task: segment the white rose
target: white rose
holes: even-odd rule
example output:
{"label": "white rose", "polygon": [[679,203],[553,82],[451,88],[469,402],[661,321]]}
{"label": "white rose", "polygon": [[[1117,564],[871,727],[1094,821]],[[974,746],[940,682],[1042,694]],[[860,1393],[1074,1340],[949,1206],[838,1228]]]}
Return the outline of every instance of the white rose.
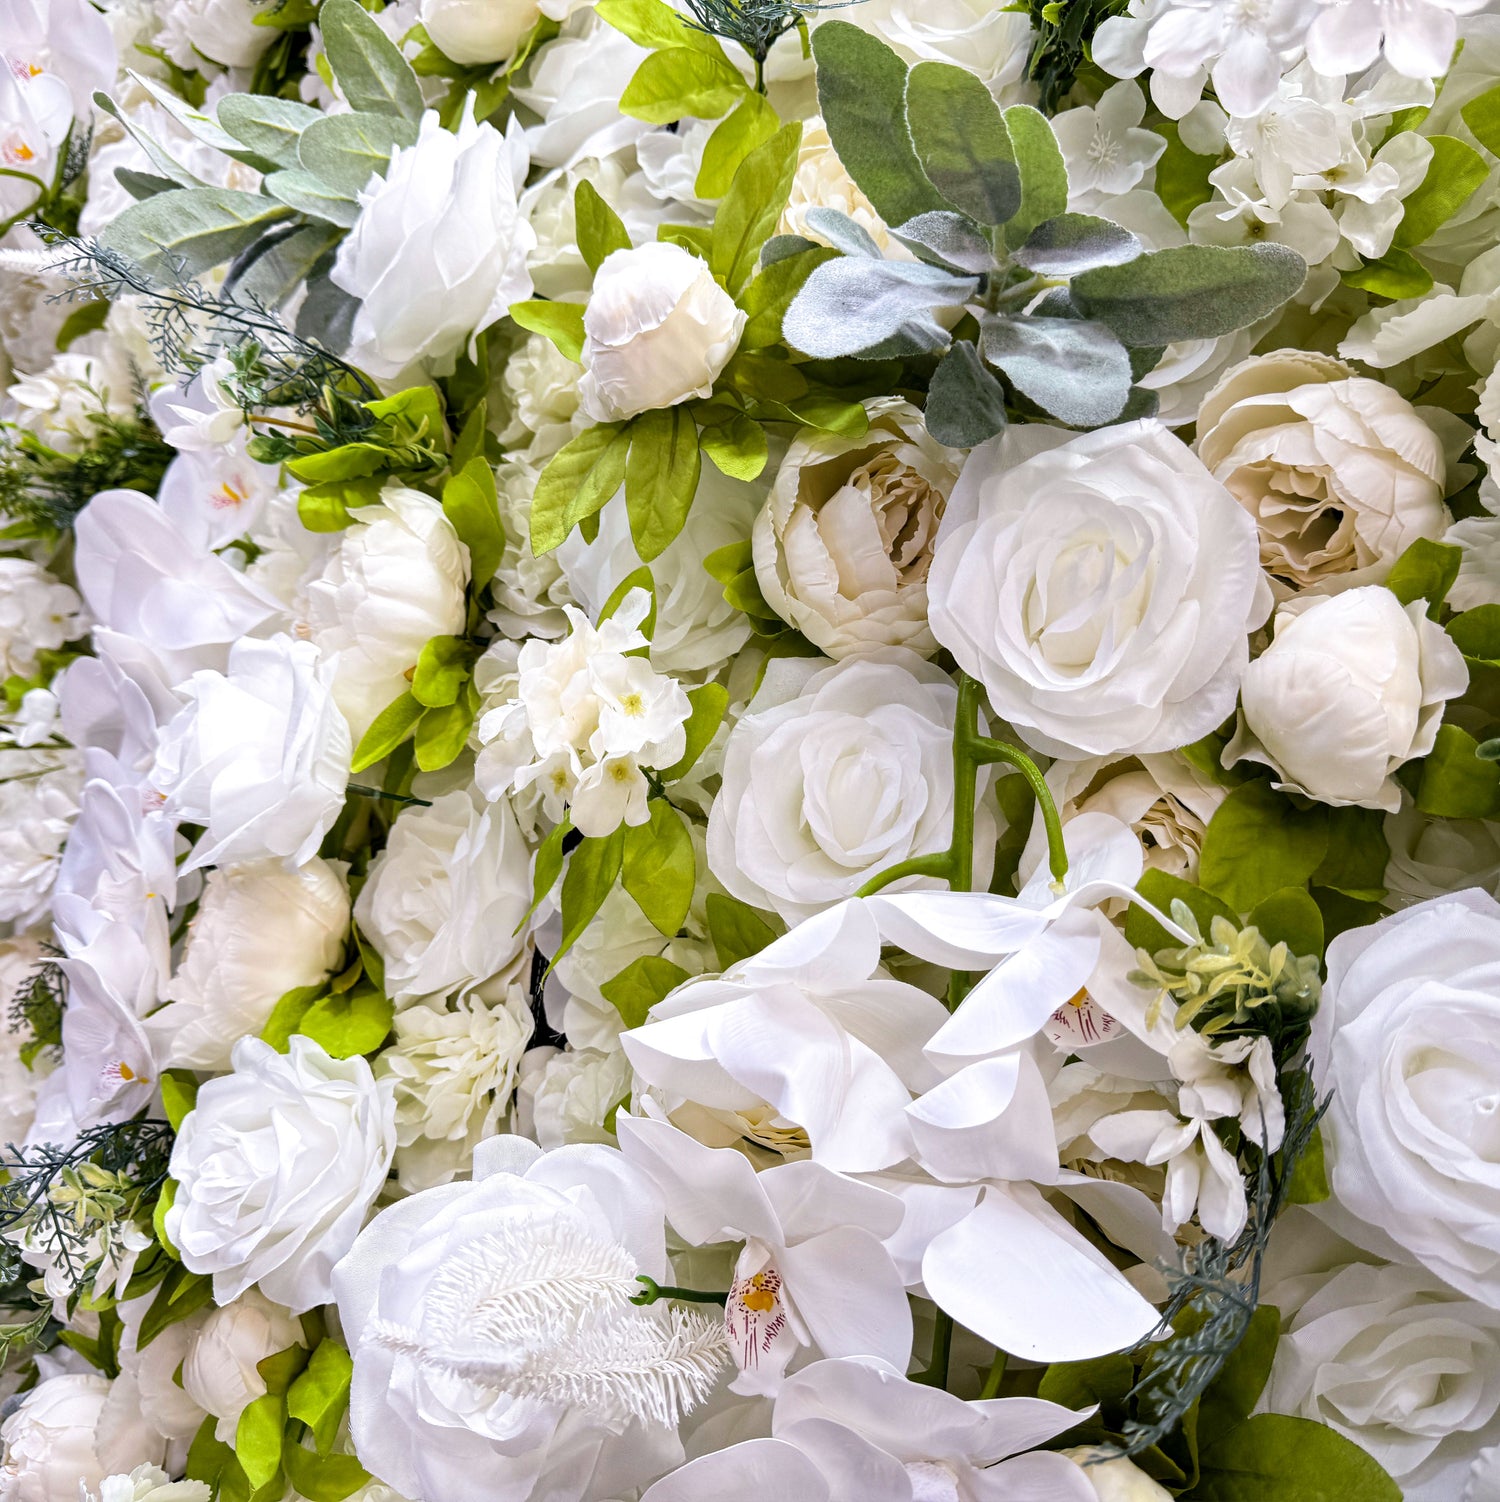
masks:
{"label": "white rose", "polygon": [[[808,658],[773,661],[756,698],[730,734],[725,753],[722,789],[711,809],[707,845],[710,870],[731,894],[755,906],[772,908],[792,922],[848,897],[888,865],[948,848],[953,822],[952,740],[956,693],[947,675],[911,654],[889,648],[881,658],[853,658],[828,668]],[[975,830],[976,852],[991,849],[994,831],[981,807]]]}
{"label": "white rose", "polygon": [[279,635],[266,640],[242,639],[230,649],[227,674],[202,669],[177,690],[186,703],[163,729],[148,781],[165,796],[172,817],[206,826],[184,869],[273,856],[303,863],[312,857],[343,806],[352,747],[349,727],[333,698],[334,665],[314,644]]}
{"label": "white rose", "polygon": [[1197,448],[1200,458],[1257,522],[1262,562],[1286,593],[1309,588],[1325,592],[1383,581],[1397,557],[1417,538],[1440,538],[1448,522],[1443,500],[1446,465],[1441,441],[1406,399],[1380,381],[1356,376],[1344,363],[1312,352],[1285,350],[1248,359],[1231,369],[1204,399],[1197,416]]}
{"label": "white rose", "polygon": [[961,456],[930,439],[921,412],[897,397],[867,401],[869,432],[857,439],[811,431],[791,444],[754,528],[754,562],[758,582],[769,606],[829,656],[839,658],[880,646],[905,646],[928,656],[938,647],[927,621],[927,580],[940,519],[960,469]]}
{"label": "white rose", "polygon": [[30,678],[38,671],[38,652],[57,649],[66,642],[82,634],[83,626],[79,616],[83,604],[74,590],[25,557],[0,557],[0,675]]}
{"label": "white rose", "polygon": [[1129,1459],[1111,1450],[1088,1446],[1064,1449],[1061,1453],[1080,1467],[1093,1488],[1099,1502],[1168,1502],[1172,1494],[1168,1492]]}
{"label": "white rose", "polygon": [[151,1030],[164,1038],[167,1064],[198,1070],[228,1070],[231,1047],[239,1037],[261,1032],[278,1000],[288,991],[318,983],[340,961],[349,924],[350,906],[345,868],[316,858],[290,871],[282,860],[268,859],[210,870],[178,968],[163,992],[169,1004],[151,1017]]}
{"label": "white rose", "polygon": [[433,801],[430,807],[405,808],[392,827],[386,847],[376,859],[354,909],[358,924],[383,957],[388,992],[398,998],[443,994],[481,982],[503,971],[518,955],[526,939],[516,933],[531,905],[530,855],[508,800],[478,804],[468,791],[456,790]]}
{"label": "white rose", "polygon": [[1248,633],[1263,622],[1271,605],[1270,591],[1259,567],[1254,524],[1186,447],[1158,423],[1146,420],[1072,437],[1039,426],[1008,432],[972,451],[949,502],[928,584],[932,630],[964,669],[984,684],[995,712],[1037,748],[1054,755],[1143,753],[1173,749],[1204,736],[1229,715],[1248,659]]}
{"label": "white rose", "polygon": [[1003,103],[1026,102],[1032,97],[1024,92],[1024,72],[1034,37],[1024,15],[989,5],[983,0],[874,0],[849,11],[849,20],[882,39],[908,62],[935,61],[955,64],[979,76]]}
{"label": "white rose", "polygon": [[91,1373],[52,1376],[33,1388],[0,1427],[0,1445],[5,1453],[0,1468],[0,1490],[9,1502],[78,1502],[80,1484],[97,1487],[108,1473],[146,1461],[159,1461],[164,1457],[165,1442],[141,1422],[124,1425],[105,1442],[98,1433],[112,1385],[108,1378]]}
{"label": "white rose", "polygon": [[1487,820],[1466,820],[1425,816],[1407,798],[1399,812],[1386,817],[1383,829],[1391,852],[1384,879],[1387,907],[1404,907],[1467,887],[1480,887],[1500,898],[1500,823]]}
{"label": "white rose", "polygon": [[227,67],[249,68],[254,66],[274,38],[274,29],[254,24],[258,13],[251,0],[173,0],[162,7],[162,46],[171,60],[186,69],[197,68],[204,56]]}
{"label": "white rose", "polygon": [[532,288],[525,260],[535,236],[516,208],[528,163],[523,131],[514,120],[504,136],[466,111],[455,132],[443,129],[435,112],[424,113],[415,146],[395,149],[384,177],[373,179],[360,195],[360,216],[340,246],[330,274],[335,284],[360,300],[348,356],[378,378],[395,378],[419,359],[427,359],[438,373],[448,373],[470,338],[504,316],[510,304],[527,298]]}
{"label": "white rose", "polygon": [[219,1439],[232,1444],[239,1417],[245,1408],[268,1390],[257,1363],[291,1346],[308,1344],[299,1320],[252,1287],[231,1302],[210,1312],[182,1359],[181,1388],[200,1408],[216,1418],[215,1434]]}
{"label": "white rose", "polygon": [[615,421],[711,394],[714,382],[735,351],[747,318],[713,276],[706,263],[677,244],[658,242],[611,253],[598,268],[584,318],[583,375],[579,382],[580,406],[586,415],[599,422]]}
{"label": "white rose", "polygon": [[419,491],[387,486],[378,505],[356,509],[356,523],[343,532],[336,552],[307,586],[306,614],[313,641],[336,660],[332,691],[357,740],[379,712],[409,687],[408,675],[429,638],[463,633],[465,621],[465,587],[469,572],[469,555],[437,501]]}
{"label": "white rose", "polygon": [[432,42],[452,61],[465,65],[498,63],[511,57],[522,37],[541,18],[541,10],[535,0],[421,0],[420,17]]}
{"label": "white rose", "polygon": [[226,1305],[254,1284],[296,1314],[331,1299],[331,1268],[353,1242],[369,1206],[384,1183],[395,1145],[392,1084],[376,1081],[363,1057],[335,1060],[310,1039],[295,1034],[284,1056],[257,1038],[242,1038],[232,1050],[233,1072],[205,1082],[178,1133],[170,1164],[179,1189],[167,1217],[167,1234],[190,1271],[213,1274],[215,1301]]}
{"label": "white rose", "polygon": [[1447,700],[1464,692],[1469,677],[1461,654],[1447,634],[1426,616],[1426,601],[1404,606],[1382,585],[1360,587],[1330,598],[1308,598],[1305,609],[1278,612],[1273,642],[1246,671],[1242,687],[1243,722],[1223,754],[1226,766],[1244,758],[1272,766],[1280,780],[1275,784],[1334,806],[1356,805],[1396,811],[1401,791],[1392,774],[1404,763],[1431,751]]}
{"label": "white rose", "polygon": [[1328,948],[1328,976],[1310,1047],[1321,1091],[1334,1094],[1322,1127],[1331,1164],[1330,1182],[1339,1205],[1389,1237],[1441,1279],[1493,1308],[1500,1308],[1500,1190],[1493,1171],[1500,1081],[1500,902],[1472,889],[1419,904],[1337,937]]}

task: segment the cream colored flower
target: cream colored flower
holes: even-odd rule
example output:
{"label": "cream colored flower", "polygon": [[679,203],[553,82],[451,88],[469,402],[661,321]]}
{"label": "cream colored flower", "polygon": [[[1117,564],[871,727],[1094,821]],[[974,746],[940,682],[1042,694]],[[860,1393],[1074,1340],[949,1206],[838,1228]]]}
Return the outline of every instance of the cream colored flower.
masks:
{"label": "cream colored flower", "polygon": [[890,239],[885,222],[847,172],[837,154],[821,117],[805,123],[788,201],[778,225],[778,233],[793,234],[821,242],[823,237],[808,224],[807,210],[819,207],[832,208],[846,215],[868,233],[884,253],[906,258],[904,249]]}

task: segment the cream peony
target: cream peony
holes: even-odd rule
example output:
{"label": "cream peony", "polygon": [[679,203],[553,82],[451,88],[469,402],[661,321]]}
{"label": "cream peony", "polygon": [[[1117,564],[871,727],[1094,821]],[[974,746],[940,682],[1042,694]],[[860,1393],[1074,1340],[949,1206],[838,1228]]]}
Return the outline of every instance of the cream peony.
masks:
{"label": "cream peony", "polygon": [[225,1305],[254,1285],[296,1314],[331,1300],[333,1264],[348,1250],[385,1178],[396,1145],[392,1084],[375,1080],[364,1058],[333,1059],[314,1041],[296,1034],[284,1056],[256,1037],[241,1038],[232,1051],[233,1072],[205,1082],[177,1135],[170,1166],[179,1188],[166,1218],[166,1232],[190,1271],[213,1274],[215,1302]]}
{"label": "cream peony", "polygon": [[1447,467],[1440,439],[1404,397],[1380,381],[1357,376],[1343,362],[1311,352],[1284,350],[1247,359],[1229,371],[1206,396],[1197,415],[1197,447],[1200,458],[1257,522],[1263,565],[1286,593],[1307,588],[1324,592],[1383,581],[1397,557],[1417,538],[1440,538],[1449,520],[1442,501]]}
{"label": "cream peony", "polygon": [[522,37],[541,19],[542,12],[535,0],[421,0],[420,17],[431,41],[452,61],[466,66],[497,63],[512,57]]}
{"label": "cream peony", "polygon": [[598,268],[584,318],[583,374],[578,387],[581,410],[596,422],[616,421],[711,394],[715,380],[735,351],[747,317],[714,278],[706,263],[676,244],[658,242],[612,252]]}
{"label": "cream peony", "polygon": [[811,431],[791,444],[754,528],[754,558],[757,580],[769,606],[829,656],[839,658],[880,646],[905,646],[929,656],[938,647],[927,620],[927,580],[938,526],[962,458],[929,437],[921,412],[902,399],[886,397],[866,402],[870,430],[859,440]]}
{"label": "cream peony", "polygon": [[1275,784],[1335,806],[1356,805],[1396,811],[1401,793],[1393,775],[1402,764],[1431,751],[1447,700],[1464,692],[1469,677],[1462,656],[1447,634],[1426,616],[1424,600],[1405,607],[1383,586],[1366,586],[1329,598],[1311,598],[1300,611],[1284,610],[1276,616],[1274,641],[1245,673],[1242,689],[1243,721],[1224,753],[1225,766],[1246,759],[1272,766],[1280,780]]}
{"label": "cream peony", "polygon": [[1254,525],[1186,447],[1158,423],[1146,419],[1073,437],[1038,425],[1001,435],[971,452],[949,503],[928,584],[932,630],[965,670],[983,682],[994,710],[1034,746],[1052,755],[1106,755],[1166,751],[1198,739],[1229,715],[1248,660],[1248,633],[1264,621],[1272,599],[1258,564]]}
{"label": "cream peony", "polygon": [[1129,1459],[1110,1448],[1083,1446],[1066,1449],[1061,1452],[1082,1469],[1099,1502],[1167,1502],[1172,1495]]}

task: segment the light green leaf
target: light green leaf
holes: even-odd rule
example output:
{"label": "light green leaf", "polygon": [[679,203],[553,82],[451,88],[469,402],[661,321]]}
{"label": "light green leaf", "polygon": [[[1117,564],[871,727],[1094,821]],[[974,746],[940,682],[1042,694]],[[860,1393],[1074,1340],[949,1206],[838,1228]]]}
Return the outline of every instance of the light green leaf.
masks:
{"label": "light green leaf", "polygon": [[1051,277],[1070,277],[1096,266],[1119,265],[1132,261],[1142,253],[1141,243],[1133,233],[1105,219],[1083,213],[1066,213],[1041,223],[1011,255],[1016,263],[1036,273]]}
{"label": "light green leaf", "polygon": [[405,691],[382,710],[361,738],[353,753],[351,772],[358,773],[381,760],[407,739],[425,712],[425,708],[410,691]]}
{"label": "light green leaf", "polygon": [[505,539],[499,512],[494,472],[481,452],[473,457],[445,482],[442,494],[442,504],[445,515],[470,553],[471,578],[476,591],[492,579],[503,555]]}
{"label": "light green leaf", "polygon": [[736,301],[748,317],[740,342],[742,352],[770,347],[782,342],[782,319],[807,279],[818,266],[837,257],[837,252],[830,247],[818,246],[772,262],[746,285]]}
{"label": "light green leaf", "polygon": [[1017,390],[1047,413],[1072,426],[1097,427],[1118,419],[1126,403],[1132,385],[1131,362],[1125,347],[1107,325],[1100,322],[1062,318],[986,315],[982,321],[982,351],[986,363],[1002,372]]}
{"label": "light green leaf", "polygon": [[256,1368],[269,1393],[284,1395],[297,1375],[305,1368],[310,1353],[301,1344],[294,1344],[264,1358],[256,1363]]}
{"label": "light green leaf", "polygon": [[827,20],[812,33],[820,111],[839,160],[887,224],[898,225],[926,211],[947,208],[947,204],[924,174],[907,128],[905,104],[907,66],[895,52],[876,37],[847,21]]}
{"label": "light green leaf", "polygon": [[414,123],[420,120],[425,105],[416,74],[397,47],[356,0],[324,0],[317,17],[330,69],[353,110],[395,116]]}
{"label": "light green leaf", "polygon": [[126,208],[100,233],[99,241],[154,275],[172,277],[179,275],[195,276],[227,262],[249,246],[266,229],[291,217],[290,208],[264,195],[223,188],[184,188],[162,193]]}
{"label": "light green leaf", "polygon": [[1305,1419],[1270,1413],[1255,1415],[1217,1437],[1200,1451],[1201,1477],[1193,1493],[1194,1502],[1339,1502],[1401,1502],[1402,1491],[1369,1453],[1327,1426]]}
{"label": "light green leaf", "polygon": [[631,242],[621,219],[587,179],[580,179],[575,190],[574,198],[576,239],[581,254],[590,271],[595,273],[608,255],[617,250],[631,249]]}
{"label": "light green leaf", "polygon": [[402,118],[374,113],[348,113],[320,116],[302,132],[299,148],[299,165],[333,191],[351,198],[366,188],[373,177],[384,177],[394,147],[413,145],[417,137],[416,127]]}
{"label": "light green leaf", "polygon": [[107,319],[112,305],[106,298],[101,297],[76,303],[63,321],[55,337],[54,346],[60,352],[64,352],[78,339],[101,328]]}
{"label": "light green leaf", "polygon": [[664,783],[677,780],[688,772],[707,748],[722,721],[728,706],[728,690],[716,683],[709,683],[688,691],[688,698],[692,707],[690,716],[685,725],[686,746],[683,756],[670,767],[657,770]]}
{"label": "light green leaf", "polygon": [[689,913],[696,879],[696,861],[691,837],[681,815],[664,799],[653,799],[649,805],[649,821],[644,825],[626,827],[622,871],[622,884],[654,926],[667,937],[675,936]]}
{"label": "light green leaf", "polygon": [[720,971],[724,970],[764,949],[777,937],[776,932],[755,909],[733,897],[711,892],[706,897],[707,920]]}
{"label": "light green leaf", "polygon": [[166,1117],[174,1132],[179,1130],[183,1119],[194,1109],[199,1086],[195,1073],[185,1069],[170,1069],[163,1072],[158,1080]]}
{"label": "light green leaf", "polygon": [[509,313],[513,320],[523,328],[548,338],[567,358],[576,362],[580,360],[585,336],[583,319],[586,310],[583,304],[542,300],[532,300],[510,304]]}
{"label": "light green leaf", "polygon": [[[1193,914],[1205,936],[1209,933],[1212,920],[1216,915],[1238,924],[1238,915],[1230,906],[1211,893],[1179,877],[1155,868],[1147,868],[1136,885],[1136,890],[1142,898],[1162,913],[1169,914],[1173,900],[1182,900]],[[1127,910],[1124,928],[1126,940],[1134,949],[1143,949],[1153,954],[1162,949],[1176,947],[1181,943],[1140,906],[1132,904]]]}
{"label": "light green leaf", "polygon": [[1424,243],[1462,209],[1488,175],[1489,168],[1483,156],[1464,141],[1452,136],[1435,135],[1430,137],[1433,155],[1422,181],[1405,200],[1403,216],[1392,240],[1394,247],[1409,249]]}
{"label": "light green leaf", "polygon": [[987,87],[974,73],[949,63],[923,61],[911,69],[906,82],[906,111],[911,140],[925,175],[948,203],[980,224],[994,226],[1007,222],[1021,206],[1021,181],[1005,120]]}
{"label": "light green leaf", "polygon": [[286,462],[287,470],[300,480],[313,484],[367,478],[385,469],[389,460],[389,452],[382,444],[355,442],[332,449],[297,457]]}
{"label": "light green leaf", "polygon": [[279,1053],[287,1053],[290,1037],[299,1032],[302,1020],[315,1001],[324,994],[326,983],[321,983],[295,988],[285,993],[277,1002],[259,1036]]}
{"label": "light green leaf", "polygon": [[152,1215],[152,1231],[164,1251],[174,1260],[180,1260],[180,1255],[171,1241],[166,1229],[166,1219],[173,1205],[178,1185],[176,1180],[169,1177],[162,1183]]}
{"label": "light green leaf", "polygon": [[326,118],[318,110],[291,100],[260,94],[229,94],[220,99],[216,113],[220,126],[249,150],[280,167],[296,167],[299,161],[298,140],[303,130],[315,122]]}
{"label": "light green leaf", "polygon": [[679,985],[690,978],[686,970],[663,957],[646,955],[637,958],[610,980],[600,985],[600,992],[618,1011],[626,1029],[643,1025],[651,1008]]}
{"label": "light green leaf", "polygon": [[966,340],[958,340],[952,346],[936,370],[930,383],[925,411],[927,429],[938,442],[956,448],[973,447],[1002,431],[1006,425],[1005,395],[1000,383],[984,368],[975,345]]}
{"label": "light green leaf", "polygon": [[647,411],[632,423],[629,455],[625,476],[626,503],[632,537],[638,556],[646,563],[656,559],[677,536],[685,523],[695,495],[701,467],[696,426],[687,407],[681,405]]}
{"label": "light green leaf", "polygon": [[1192,152],[1181,141],[1177,122],[1163,119],[1151,128],[1166,139],[1166,149],[1158,159],[1155,172],[1155,191],[1174,218],[1185,228],[1192,210],[1211,199],[1215,190],[1208,177],[1217,165],[1217,158]]}
{"label": "light green leaf", "polygon": [[340,1059],[373,1053],[380,1047],[390,1032],[394,1009],[390,999],[368,985],[358,985],[345,993],[323,997],[312,1005],[303,1016],[296,1031],[318,1043],[331,1057]]}
{"label": "light green leaf", "polygon": [[714,55],[686,44],[651,53],[641,64],[620,97],[620,113],[658,126],[688,116],[712,120],[734,107],[749,90],[742,76],[722,54]]}
{"label": "light green leaf", "polygon": [[456,701],[465,683],[469,681],[478,652],[477,647],[466,638],[459,636],[438,636],[430,639],[421,650],[412,680],[411,694],[421,704],[429,708],[450,705]]}
{"label": "light green leaf", "polygon": [[335,480],[307,485],[300,491],[297,501],[299,520],[307,530],[317,533],[337,532],[344,529],[353,523],[352,509],[378,501],[382,477],[372,476],[347,480]]}
{"label": "light green leaf", "polygon": [[1465,103],[1460,110],[1462,120],[1482,146],[1496,156],[1500,156],[1500,84],[1496,84]]}
{"label": "light green leaf", "polygon": [[801,135],[801,124],[793,122],[749,153],[742,161],[714,217],[709,265],[731,293],[737,294],[755,272],[759,250],[772,233],[787,202],[796,165]]}
{"label": "light green leaf", "polygon": [[1321,910],[1304,887],[1286,887],[1272,893],[1258,902],[1249,912],[1248,920],[1270,944],[1285,943],[1292,954],[1321,956],[1324,949],[1324,924]]}
{"label": "light green leaf", "polygon": [[1346,284],[1394,300],[1422,296],[1434,286],[1434,277],[1410,252],[1393,247],[1385,256],[1340,273],[1342,281]]}
{"label": "light green leaf", "polygon": [[1446,818],[1469,819],[1493,818],[1500,814],[1500,763],[1478,756],[1479,744],[1475,737],[1455,724],[1444,724],[1438,730],[1434,747],[1423,763],[1416,799],[1417,808],[1427,814]]}
{"label": "light green leaf", "polygon": [[534,556],[541,556],[560,545],[578,524],[597,513],[624,483],[631,430],[631,424],[597,424],[566,444],[543,469],[534,492],[530,516],[530,537]]}
{"label": "light green leaf", "polygon": [[1462,547],[1419,537],[1398,557],[1386,579],[1386,585],[1404,606],[1420,600],[1428,601],[1428,615],[1435,617],[1457,577],[1462,557]]}
{"label": "light green leaf", "polygon": [[654,50],[688,47],[716,56],[723,56],[721,45],[713,36],[688,24],[682,15],[660,0],[598,0],[595,9],[601,18],[640,46]]}
{"label": "light green leaf", "polygon": [[319,1452],[326,1454],[335,1442],[338,1427],[347,1408],[352,1372],[352,1362],[347,1349],[331,1338],[322,1341],[313,1352],[307,1367],[292,1385],[287,1394],[287,1412],[290,1417],[306,1424],[312,1429]]}
{"label": "light green leaf", "polygon": [[268,1392],[253,1400],[240,1414],[235,1433],[235,1454],[252,1487],[258,1489],[269,1484],[280,1467],[286,1403],[281,1395]]}
{"label": "light green leaf", "polygon": [[564,855],[564,842],[572,830],[571,822],[565,817],[562,822],[552,829],[537,849],[533,864],[532,889],[532,902],[526,916],[514,931],[518,934],[528,920],[552,890],[562,872]]}
{"label": "light green leaf", "polygon": [[768,457],[768,445],[763,427],[738,410],[730,410],[721,420],[699,427],[699,450],[727,477],[746,482],[756,479],[764,470]]}
{"label": "light green leaf", "polygon": [[1324,1145],[1320,1128],[1315,1128],[1306,1147],[1294,1164],[1287,1196],[1289,1204],[1321,1204],[1332,1196],[1327,1177]]}
{"label": "light green leaf", "polygon": [[416,727],[414,738],[415,761],[419,769],[425,772],[438,771],[450,765],[464,751],[481,702],[471,679],[466,681],[458,698],[451,704],[426,709]]}
{"label": "light green leaf", "polygon": [[342,1502],[371,1481],[370,1475],[353,1455],[330,1455],[321,1457],[297,1444],[287,1444],[283,1451],[282,1460],[288,1480],[298,1496],[308,1502]]}
{"label": "light green leaf", "polygon": [[1045,116],[1029,106],[1017,105],[1005,110],[1004,119],[1021,179],[1021,202],[1019,210],[1005,225],[1005,243],[1012,247],[1021,246],[1039,225],[1067,212],[1068,180],[1065,164],[1051,127]]}
{"label": "light green leaf", "polygon": [[[622,606],[627,596],[637,589],[644,589],[649,597],[649,610],[639,629],[649,642],[653,637],[657,611],[657,604],[654,579],[648,566],[642,565],[623,578],[614,589],[599,612],[597,624],[601,624],[612,617]],[[646,655],[646,649],[637,649],[638,655]]]}
{"label": "light green leaf", "polygon": [[563,879],[560,901],[563,938],[551,962],[554,967],[593,919],[618,878],[623,862],[625,833],[622,827],[604,838],[584,838],[571,853]]}
{"label": "light green leaf", "polygon": [[352,227],[358,216],[358,205],[354,198],[331,188],[311,173],[296,169],[270,173],[263,181],[264,189],[278,201],[303,214],[342,228]]}
{"label": "light green leaf", "polygon": [[1264,781],[1252,781],[1230,792],[1215,812],[1205,833],[1200,856],[1200,881],[1205,888],[1222,898],[1236,911],[1245,914],[1266,897],[1284,887],[1302,887],[1323,862],[1328,848],[1327,811],[1319,806],[1303,812]]}
{"label": "light green leaf", "polygon": [[772,137],[781,125],[775,110],[763,96],[750,92],[715,128],[705,145],[694,191],[699,198],[717,199],[727,191],[740,164],[750,152]]}

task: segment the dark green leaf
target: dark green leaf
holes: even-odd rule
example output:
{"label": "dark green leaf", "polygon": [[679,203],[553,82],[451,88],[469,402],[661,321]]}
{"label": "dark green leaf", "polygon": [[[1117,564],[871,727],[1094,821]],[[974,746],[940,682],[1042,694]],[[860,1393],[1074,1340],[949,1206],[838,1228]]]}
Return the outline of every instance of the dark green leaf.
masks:
{"label": "dark green leaf", "polygon": [[1268,895],[1285,887],[1303,886],[1320,866],[1328,850],[1327,810],[1319,807],[1303,812],[1264,781],[1253,781],[1233,790],[1215,812],[1206,831],[1200,856],[1200,882],[1239,912],[1245,914]]}
{"label": "dark green leaf", "polygon": [[1255,1309],[1242,1340],[1225,1362],[1200,1403],[1197,1432],[1200,1449],[1249,1417],[1256,1405],[1269,1377],[1279,1338],[1279,1311],[1272,1305],[1261,1305]]}
{"label": "dark green leaf", "polygon": [[283,1450],[282,1459],[288,1479],[298,1495],[307,1502],[341,1502],[369,1483],[371,1478],[353,1455],[320,1456],[296,1444],[289,1444]]}
{"label": "dark green leaf", "polygon": [[141,1321],[136,1340],[137,1349],[142,1351],[168,1326],[187,1318],[212,1301],[212,1280],[208,1275],[192,1273],[178,1263],[171,1269],[158,1287],[156,1294]]}
{"label": "dark green leaf", "polygon": [[1358,899],[1377,900],[1385,895],[1384,876],[1391,854],[1384,830],[1384,815],[1378,810],[1342,806],[1328,810],[1328,849],[1323,861],[1310,879],[1313,886],[1332,889]]}
{"label": "dark green leaf", "polygon": [[924,60],[911,69],[906,83],[906,110],[911,139],[924,174],[949,204],[980,224],[994,226],[1006,223],[1021,205],[1021,180],[1006,123],[988,88],[972,71],[949,63]]}
{"label": "dark green leaf", "polygon": [[623,864],[625,833],[623,826],[604,838],[584,838],[570,855],[563,879],[560,904],[563,929],[561,943],[552,958],[553,966],[567,952],[591,921],[614,886]]}
{"label": "dark green leaf", "polygon": [[1036,1395],[1040,1399],[1074,1409],[1086,1408],[1096,1404],[1110,1406],[1120,1405],[1135,1383],[1135,1366],[1127,1355],[1118,1353],[1093,1359],[1055,1363],[1048,1367],[1041,1378]]}
{"label": "dark green leaf", "polygon": [[1369,1454],[1330,1428],[1309,1420],[1276,1414],[1258,1414],[1206,1443],[1200,1452],[1201,1478],[1192,1498],[1197,1502],[1323,1502],[1401,1502],[1401,1490]]}
{"label": "dark green leaf", "polygon": [[564,841],[573,828],[567,818],[551,830],[538,848],[533,863],[532,902],[527,914],[514,932],[519,933],[528,920],[552,890],[562,872],[564,855]]}
{"label": "dark green leaf", "polygon": [[733,897],[711,892],[706,899],[707,920],[719,967],[723,970],[761,951],[775,939],[776,932],[755,909]]}
{"label": "dark green leaf", "polygon": [[964,339],[954,342],[931,379],[925,411],[926,425],[933,438],[946,445],[957,448],[973,447],[1002,431],[1006,425],[1005,398],[1003,388],[984,366],[974,345]]}
{"label": "dark green leaf", "polygon": [[1422,764],[1421,777],[1416,796],[1417,806],[1422,812],[1439,817],[1464,819],[1493,818],[1500,814],[1500,763],[1479,756],[1477,739],[1457,725],[1444,723],[1438,730],[1434,748]]}
{"label": "dark green leaf", "polygon": [[1029,106],[1017,105],[1005,110],[1004,119],[1021,179],[1021,204],[1019,210],[1006,224],[1005,243],[1013,248],[1024,243],[1039,225],[1067,212],[1068,181],[1065,163],[1050,124],[1042,114]]}
{"label": "dark green leaf", "polygon": [[[1194,915],[1204,936],[1209,935],[1212,919],[1217,915],[1237,924],[1238,916],[1230,906],[1211,893],[1181,878],[1156,868],[1147,868],[1135,888],[1142,898],[1168,917],[1173,900],[1181,900]],[[1126,939],[1132,947],[1153,954],[1162,949],[1178,947],[1180,941],[1174,937],[1141,907],[1132,905],[1127,911],[1124,929]]]}
{"label": "dark green leaf", "polygon": [[1287,887],[1274,892],[1259,901],[1249,912],[1248,922],[1257,928],[1269,944],[1285,943],[1292,954],[1322,956],[1324,948],[1324,924],[1320,909],[1306,889],[1301,887]]}
{"label": "dark green leaf", "polygon": [[1419,600],[1427,601],[1430,615],[1434,616],[1456,579],[1462,557],[1462,548],[1420,537],[1399,556],[1386,579],[1386,585],[1404,606]]}

